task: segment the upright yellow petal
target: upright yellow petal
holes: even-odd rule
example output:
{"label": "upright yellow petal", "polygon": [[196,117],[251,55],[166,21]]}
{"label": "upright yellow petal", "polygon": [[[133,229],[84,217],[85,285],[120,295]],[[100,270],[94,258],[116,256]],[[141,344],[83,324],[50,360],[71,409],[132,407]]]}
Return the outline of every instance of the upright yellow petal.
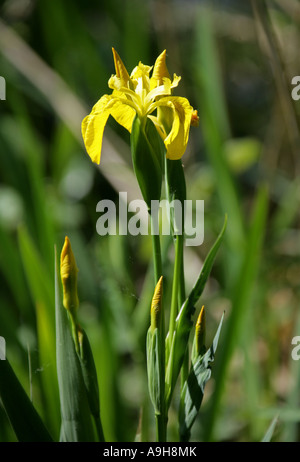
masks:
{"label": "upright yellow petal", "polygon": [[130,80],[130,78],[126,68],[117,52],[116,52],[114,48],[112,48],[114,61],[115,68],[116,72],[116,76],[121,79],[122,82],[124,86],[127,86],[127,84]]}
{"label": "upright yellow petal", "polygon": [[160,85],[164,84],[163,83],[163,79],[166,78],[170,79],[170,75],[166,65],[166,50],[164,50],[158,57],[154,65],[152,76],[158,83]]}

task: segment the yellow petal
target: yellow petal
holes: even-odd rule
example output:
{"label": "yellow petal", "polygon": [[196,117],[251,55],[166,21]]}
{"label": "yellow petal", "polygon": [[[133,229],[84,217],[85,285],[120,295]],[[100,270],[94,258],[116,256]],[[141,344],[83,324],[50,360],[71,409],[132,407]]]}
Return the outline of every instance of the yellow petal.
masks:
{"label": "yellow petal", "polygon": [[177,87],[181,79],[181,76],[177,76],[175,73],[173,76],[172,84],[171,82],[171,88],[173,88]]}
{"label": "yellow petal", "polygon": [[139,62],[138,66],[135,67],[132,72],[130,76],[133,79],[138,79],[141,77],[145,77],[149,78],[149,75],[152,68],[151,66],[145,65],[143,63]]}
{"label": "yellow petal", "polygon": [[[171,95],[171,81],[168,79],[164,79],[164,84],[162,85],[157,86],[150,91],[147,95],[145,99],[145,104],[149,104],[157,98],[157,97]],[[149,107],[149,112],[151,112],[151,107]]]}
{"label": "yellow petal", "polygon": [[129,105],[128,104],[129,102],[125,100],[117,99],[119,100],[116,99],[110,107],[110,113],[117,122],[118,123],[131,133],[131,130],[134,118],[136,114],[136,111]]}
{"label": "yellow petal", "polygon": [[108,118],[110,114],[110,110],[106,108],[113,96],[104,95],[94,106],[90,114],[83,119],[82,124],[82,134],[86,149],[88,154],[93,162],[99,164],[100,162],[102,144],[104,128],[106,124]]}
{"label": "yellow petal", "polygon": [[171,108],[173,112],[173,121],[171,129],[167,137],[165,138],[164,142],[167,152],[166,157],[173,160],[180,159],[185,152],[188,140],[192,113],[193,109],[187,99],[182,97],[166,97],[156,102],[157,106],[166,106]]}
{"label": "yellow petal", "polygon": [[135,114],[136,112],[132,106],[132,102],[128,100],[119,92],[115,91],[112,95],[104,95],[94,106],[90,114],[83,119],[82,126],[82,134],[87,152],[93,162],[99,164],[100,162],[104,128],[108,118],[111,114],[117,122],[130,132]]}
{"label": "yellow petal", "polygon": [[166,78],[170,79],[170,75],[167,68],[166,63],[166,50],[164,50],[158,57],[154,65],[152,76],[153,79],[157,80],[157,81],[160,85],[163,84],[163,79]]}
{"label": "yellow petal", "polygon": [[130,80],[130,78],[125,66],[122,61],[120,57],[113,47],[112,47],[114,62],[116,72],[116,76],[121,79],[122,82],[124,86],[127,86],[127,84]]}

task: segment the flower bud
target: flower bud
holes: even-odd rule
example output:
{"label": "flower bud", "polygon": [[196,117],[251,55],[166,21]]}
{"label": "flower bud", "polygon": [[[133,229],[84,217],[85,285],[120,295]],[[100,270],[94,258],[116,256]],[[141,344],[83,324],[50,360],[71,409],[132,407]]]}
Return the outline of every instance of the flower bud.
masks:
{"label": "flower bud", "polygon": [[153,297],[152,299],[151,308],[150,315],[151,313],[151,330],[154,331],[155,329],[160,327],[162,304],[163,287],[162,283],[163,281],[163,277],[162,275],[156,285]]}
{"label": "flower bud", "polygon": [[204,306],[202,306],[202,308],[200,312],[196,323],[195,330],[195,344],[196,354],[197,356],[202,355],[205,349],[205,335],[206,331],[205,320],[205,315]]}
{"label": "flower bud", "polygon": [[72,316],[75,316],[79,303],[77,291],[77,276],[78,270],[73,252],[71,246],[70,239],[66,236],[63,248],[61,253],[60,268],[61,278],[63,289],[63,305],[68,311]]}

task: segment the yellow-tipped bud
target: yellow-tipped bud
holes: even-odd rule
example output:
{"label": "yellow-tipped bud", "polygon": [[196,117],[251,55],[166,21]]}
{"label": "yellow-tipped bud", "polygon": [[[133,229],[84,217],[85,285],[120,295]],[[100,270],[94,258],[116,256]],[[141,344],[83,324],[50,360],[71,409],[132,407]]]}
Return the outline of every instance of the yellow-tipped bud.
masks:
{"label": "yellow-tipped bud", "polygon": [[63,304],[66,309],[74,316],[79,305],[77,290],[77,276],[78,270],[73,252],[71,246],[70,239],[66,236],[63,248],[61,253],[60,266],[61,279],[63,288]]}
{"label": "yellow-tipped bud", "polygon": [[195,330],[195,343],[196,351],[197,355],[198,355],[202,354],[203,350],[205,347],[205,333],[206,329],[205,324],[205,315],[204,306],[202,306],[202,308],[200,312],[196,323]]}
{"label": "yellow-tipped bud", "polygon": [[153,70],[152,77],[158,81],[159,85],[163,85],[163,79],[165,78],[169,78],[170,80],[170,75],[166,65],[166,50],[164,50],[158,57],[155,62]]}
{"label": "yellow-tipped bud", "polygon": [[128,85],[126,84],[130,81],[130,77],[128,73],[126,68],[117,52],[116,52],[114,48],[112,48],[113,55],[115,68],[116,72],[116,76],[121,79],[123,85],[126,86]]}
{"label": "yellow-tipped bud", "polygon": [[163,281],[163,277],[162,275],[156,285],[151,305],[151,330],[153,331],[160,326],[161,315],[162,307],[163,285],[162,283]]}

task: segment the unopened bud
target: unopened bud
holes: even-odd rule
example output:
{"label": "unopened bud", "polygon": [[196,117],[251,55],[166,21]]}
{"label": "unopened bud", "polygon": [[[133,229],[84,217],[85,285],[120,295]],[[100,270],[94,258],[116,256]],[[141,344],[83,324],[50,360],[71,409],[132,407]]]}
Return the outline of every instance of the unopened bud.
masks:
{"label": "unopened bud", "polygon": [[71,246],[70,239],[66,236],[63,248],[61,253],[60,268],[61,278],[63,289],[63,304],[65,308],[69,311],[72,316],[74,316],[77,310],[79,304],[77,290],[77,276],[78,270],[73,252]]}
{"label": "unopened bud", "polygon": [[156,285],[151,305],[151,330],[153,331],[160,326],[160,325],[162,306],[163,284],[162,286],[163,277],[162,275]]}
{"label": "unopened bud", "polygon": [[206,329],[205,322],[205,315],[204,306],[202,306],[202,308],[200,312],[196,323],[195,330],[195,344],[196,352],[197,356],[203,354],[203,350],[205,349],[205,333]]}

